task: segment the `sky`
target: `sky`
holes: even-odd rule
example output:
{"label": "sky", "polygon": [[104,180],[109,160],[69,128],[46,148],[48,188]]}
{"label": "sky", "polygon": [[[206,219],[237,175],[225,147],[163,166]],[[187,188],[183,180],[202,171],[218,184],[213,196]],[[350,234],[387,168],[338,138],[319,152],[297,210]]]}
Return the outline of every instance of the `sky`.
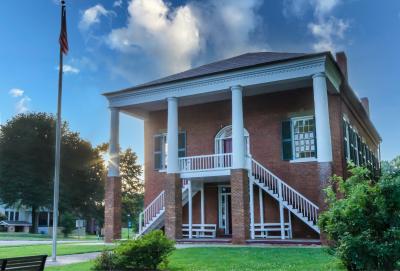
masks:
{"label": "sky", "polygon": [[[169,1],[163,0],[66,0],[68,33],[70,51],[64,59],[64,85],[62,117],[69,123],[70,128],[95,145],[109,141],[109,113],[106,100],[101,93],[121,89],[217,60],[247,52],[260,51],[294,52],[345,51],[348,59],[349,81],[359,97],[369,97],[371,117],[383,139],[381,149],[382,159],[389,160],[400,154],[400,66],[400,0],[372,0],[242,0],[238,1],[216,0]],[[1,0],[0,5],[0,125],[19,113],[34,112],[56,113],[60,19],[60,6],[58,0]],[[139,161],[143,164],[143,121],[122,114],[121,119],[120,143],[123,149],[130,147],[139,155]]]}

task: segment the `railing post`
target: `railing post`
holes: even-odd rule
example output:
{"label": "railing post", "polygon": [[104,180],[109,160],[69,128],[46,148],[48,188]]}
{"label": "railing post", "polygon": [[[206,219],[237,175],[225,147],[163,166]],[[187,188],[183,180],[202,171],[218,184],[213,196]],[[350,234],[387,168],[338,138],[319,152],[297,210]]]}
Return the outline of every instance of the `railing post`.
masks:
{"label": "railing post", "polygon": [[281,237],[282,240],[285,239],[284,221],[284,210],[283,201],[282,188],[282,184],[281,180],[278,179],[277,181],[278,189],[279,206],[280,218]]}
{"label": "railing post", "polygon": [[192,239],[192,184],[190,179],[188,182],[188,216],[189,224],[188,222],[189,228],[189,239]]}
{"label": "railing post", "polygon": [[252,176],[249,176],[249,188],[250,206],[250,227],[251,239],[255,239],[254,222],[254,193],[253,180]]}

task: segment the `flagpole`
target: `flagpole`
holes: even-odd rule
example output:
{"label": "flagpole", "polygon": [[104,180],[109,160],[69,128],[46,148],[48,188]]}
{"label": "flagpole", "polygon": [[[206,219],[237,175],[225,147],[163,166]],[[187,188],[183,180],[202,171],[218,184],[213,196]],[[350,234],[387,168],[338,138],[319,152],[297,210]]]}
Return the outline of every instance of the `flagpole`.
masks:
{"label": "flagpole", "polygon": [[[59,71],[58,90],[57,111],[56,130],[55,153],[55,158],[54,181],[53,216],[52,249],[52,261],[55,262],[56,260],[57,246],[58,216],[59,194],[59,188],[60,166],[60,160],[61,138],[61,123],[62,95],[62,91],[63,69],[63,52],[60,44],[59,59]],[[63,14],[65,6],[65,2],[61,1],[62,8],[61,9],[61,20],[63,20]]]}

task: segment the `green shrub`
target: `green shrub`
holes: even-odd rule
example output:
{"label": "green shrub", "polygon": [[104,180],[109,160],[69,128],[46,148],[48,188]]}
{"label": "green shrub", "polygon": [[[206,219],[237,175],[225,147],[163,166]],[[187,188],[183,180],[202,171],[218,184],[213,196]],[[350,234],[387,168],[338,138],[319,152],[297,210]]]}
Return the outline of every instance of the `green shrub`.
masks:
{"label": "green shrub", "polygon": [[63,215],[62,213],[60,224],[62,228],[62,232],[64,235],[64,237],[68,237],[68,236],[75,228],[76,224],[76,220],[74,215],[70,213],[64,213]]}
{"label": "green shrub", "polygon": [[113,252],[109,251],[103,251],[95,260],[93,265],[92,270],[103,271],[110,271],[117,270],[115,264],[116,260],[115,259],[115,255]]}
{"label": "green shrub", "polygon": [[319,226],[333,243],[329,244],[335,249],[337,255],[349,270],[393,270],[399,267],[400,253],[400,176],[384,176],[377,183],[368,179],[369,173],[367,169],[353,166],[350,169],[351,176],[345,181],[341,178],[336,176],[332,178],[332,184],[326,190],[328,209],[320,215]]}
{"label": "green shrub", "polygon": [[174,242],[165,237],[162,231],[157,230],[143,236],[135,240],[130,240],[123,242],[115,248],[113,252],[109,253],[105,252],[100,255],[96,260],[93,270],[99,271],[102,270],[119,270],[123,271],[128,270],[156,270],[162,263],[165,267],[167,264],[167,257],[174,249]]}

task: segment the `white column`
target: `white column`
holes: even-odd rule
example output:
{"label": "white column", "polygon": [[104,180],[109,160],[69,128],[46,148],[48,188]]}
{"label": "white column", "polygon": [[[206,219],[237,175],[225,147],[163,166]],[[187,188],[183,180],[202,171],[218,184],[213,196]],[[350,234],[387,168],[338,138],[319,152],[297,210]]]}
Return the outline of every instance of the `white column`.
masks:
{"label": "white column", "polygon": [[263,196],[262,189],[263,188],[259,187],[259,202],[260,218],[260,223],[263,224],[264,222],[264,213],[263,200]]}
{"label": "white column", "polygon": [[204,183],[202,183],[201,186],[201,191],[200,189],[201,195],[201,224],[204,225],[205,223],[205,217],[204,200]]}
{"label": "white column", "polygon": [[188,182],[188,215],[189,235],[189,239],[192,239],[192,184],[190,179]]}
{"label": "white column", "polygon": [[178,101],[176,97],[171,97],[167,99],[168,103],[168,107],[167,140],[167,146],[168,144],[167,153],[167,173],[176,173],[179,171],[178,160],[178,105]]}
{"label": "white column", "polygon": [[244,130],[243,109],[242,92],[243,88],[240,86],[231,86],[232,98],[232,142],[233,164],[233,168],[238,169],[245,168],[245,147]]}
{"label": "white column", "polygon": [[250,178],[249,183],[249,188],[250,206],[250,227],[251,239],[255,239],[254,223],[254,189],[253,182]]}
{"label": "white column", "polygon": [[313,90],[314,96],[315,118],[316,135],[317,147],[317,156],[318,162],[332,162],[332,151],[331,136],[329,115],[328,96],[326,80],[326,75],[323,73],[319,73],[314,75],[313,76]]}
{"label": "white column", "polygon": [[119,177],[119,109],[117,108],[110,108],[111,116],[110,134],[109,151],[109,155],[108,176],[111,177]]}

